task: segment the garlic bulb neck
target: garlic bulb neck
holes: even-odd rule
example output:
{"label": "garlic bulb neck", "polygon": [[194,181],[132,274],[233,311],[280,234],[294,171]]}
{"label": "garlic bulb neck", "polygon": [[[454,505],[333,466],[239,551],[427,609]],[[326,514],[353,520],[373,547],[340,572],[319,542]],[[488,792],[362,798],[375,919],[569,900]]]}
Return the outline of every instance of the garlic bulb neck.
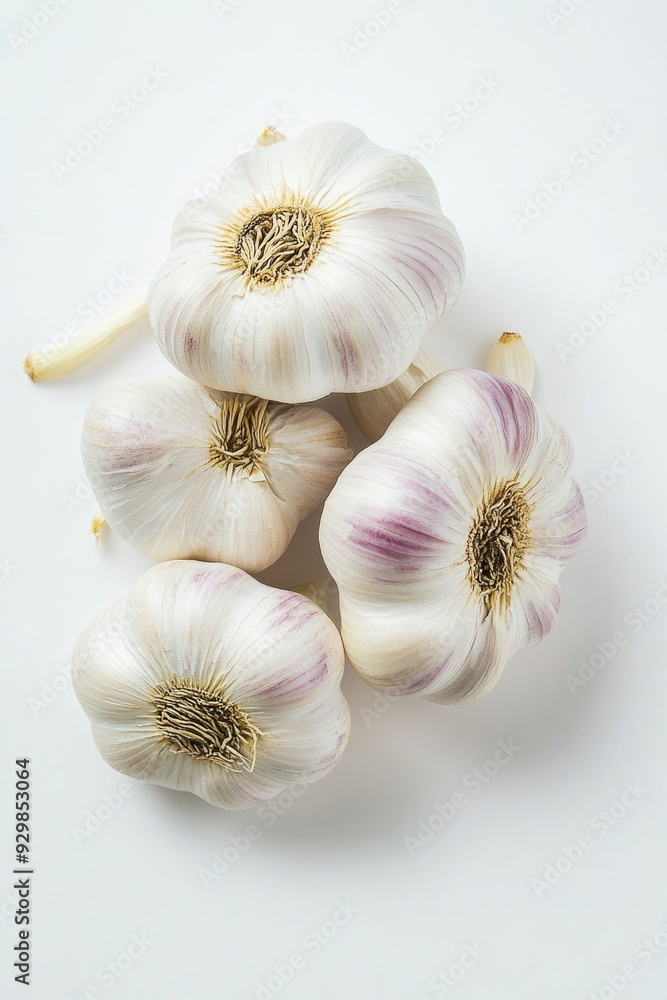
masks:
{"label": "garlic bulb neck", "polygon": [[535,382],[536,367],[534,357],[530,348],[521,334],[514,332],[503,332],[487,359],[486,370],[512,380],[517,384],[523,387],[528,393],[532,393]]}
{"label": "garlic bulb neck", "polygon": [[245,713],[236,705],[218,694],[184,682],[183,679],[174,679],[173,683],[155,688],[154,700],[156,723],[170,751],[176,753],[184,753],[199,760],[210,761],[232,770],[253,772],[255,762],[258,737],[262,734]]}
{"label": "garlic bulb neck", "polygon": [[497,601],[500,605],[507,603],[523,559],[529,540],[528,527],[530,508],[523,491],[516,482],[508,482],[496,487],[479,508],[467,539],[466,552],[471,586],[483,597],[488,613]]}
{"label": "garlic bulb neck", "polygon": [[286,136],[282,133],[273,125],[269,125],[259,134],[255,142],[255,148],[262,148],[285,140]]}
{"label": "garlic bulb neck", "polygon": [[93,535],[96,543],[99,542],[100,535],[103,528],[106,523],[104,516],[100,508],[97,507],[90,524],[89,533]]}
{"label": "garlic bulb neck", "polygon": [[211,462],[234,471],[244,471],[249,474],[261,472],[261,460],[268,452],[268,402],[253,397],[249,399],[229,396],[220,400],[218,412],[214,418],[209,452]]}
{"label": "garlic bulb neck", "polygon": [[100,354],[123,333],[146,317],[148,308],[145,297],[118,310],[83,333],[61,345],[50,344],[38,351],[31,351],[24,360],[23,370],[33,382],[55,379],[71,374],[81,368]]}

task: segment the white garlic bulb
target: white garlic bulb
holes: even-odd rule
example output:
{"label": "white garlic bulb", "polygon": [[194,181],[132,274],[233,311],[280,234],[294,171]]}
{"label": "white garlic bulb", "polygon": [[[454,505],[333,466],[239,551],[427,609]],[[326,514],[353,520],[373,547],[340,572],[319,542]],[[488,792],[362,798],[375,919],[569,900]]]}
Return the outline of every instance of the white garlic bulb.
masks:
{"label": "white garlic bulb", "polygon": [[445,370],[447,366],[431,351],[422,345],[408,369],[397,379],[386,386],[361,393],[351,393],[346,396],[349,409],[357,425],[370,441],[376,441],[383,435],[389,425],[405,404],[426,381]]}
{"label": "white garlic bulb", "polygon": [[528,393],[532,393],[535,380],[535,359],[524,338],[519,333],[505,332],[501,336],[490,353],[485,366],[487,371],[500,375],[513,381],[525,389]]}
{"label": "white garlic bulb", "polygon": [[328,412],[314,406],[290,406],[232,394],[210,392],[180,375],[155,378],[137,377],[114,381],[95,397],[86,414],[82,438],[82,457],[89,482],[109,527],[144,554],[158,560],[189,558],[226,562],[256,572],[272,564],[286,549],[300,521],[324,499],[351,455],[344,430]]}
{"label": "white garlic bulb", "polygon": [[113,768],[134,778],[193,793],[216,806],[237,809],[257,804],[278,794],[287,784],[312,782],[324,776],[339,760],[349,736],[349,709],[340,689],[344,658],[340,636],[327,615],[302,595],[266,587],[240,570],[219,564],[178,561],[159,564],[143,575],[129,595],[100,614],[83,633],[75,649],[72,672],[74,690],[92,725],[92,733],[100,754]]}
{"label": "white garlic bulb", "polygon": [[435,185],[414,158],[375,146],[358,128],[335,122],[308,127],[299,136],[242,153],[227,170],[224,187],[205,204],[187,203],[176,216],[170,253],[149,289],[149,316],[161,350],[180,371],[207,386],[293,403],[314,400],[333,392],[359,392],[386,385],[404,372],[417,352],[422,337],[451,307],[460,289],[464,268],[463,247],[453,226],[442,214]]}
{"label": "white garlic bulb", "polygon": [[358,455],[344,471],[325,504],[319,534],[324,560],[339,589],[343,639],[352,665],[372,685],[445,703],[466,701],[486,693],[497,680],[508,658],[519,648],[541,639],[552,628],[559,606],[558,574],[579,548],[587,529],[582,494],[570,475],[573,447],[561,424],[535,405],[523,389],[502,377],[474,370],[452,370],[436,376],[418,390],[392,423],[383,438]]}

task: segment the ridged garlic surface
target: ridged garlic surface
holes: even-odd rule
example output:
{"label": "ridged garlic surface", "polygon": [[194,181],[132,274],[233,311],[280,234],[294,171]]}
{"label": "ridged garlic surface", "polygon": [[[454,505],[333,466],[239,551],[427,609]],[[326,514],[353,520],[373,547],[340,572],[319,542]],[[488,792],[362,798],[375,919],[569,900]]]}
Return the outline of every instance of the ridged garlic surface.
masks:
{"label": "ridged garlic surface", "polygon": [[534,404],[522,388],[501,377],[475,370],[451,370],[437,376],[416,391],[381,439],[357,456],[340,477],[324,507],[319,536],[324,560],[339,589],[343,640],[353,667],[372,685],[445,703],[463,702],[483,695],[498,679],[508,658],[519,648],[540,640],[552,627],[560,604],[559,574],[586,537],[586,517],[581,492],[571,476],[572,452],[571,441],[560,423]]}
{"label": "ridged garlic surface", "polygon": [[304,596],[267,587],[234,567],[189,561],[160,563],[142,576],[129,595],[100,614],[82,634],[75,649],[72,668],[73,688],[92,725],[92,734],[101,756],[116,770],[137,779],[196,794],[213,805],[234,810],[251,806],[273,797],[292,782],[308,783],[323,777],[339,760],[349,736],[349,708],[339,688],[345,659],[339,633],[326,614]]}
{"label": "ridged garlic surface", "polygon": [[525,340],[520,333],[505,332],[501,336],[490,353],[485,366],[487,371],[500,375],[513,381],[525,389],[528,393],[532,393],[534,387],[536,366],[533,354]]}
{"label": "ridged garlic surface", "polygon": [[95,397],[86,414],[82,438],[82,459],[91,486],[108,526],[145,555],[158,560],[189,558],[229,563],[251,572],[268,567],[285,551],[300,521],[324,499],[351,455],[343,428],[324,410],[311,406],[290,406],[227,393],[211,392],[180,375],[161,377],[136,377],[114,381]]}
{"label": "ridged garlic surface", "polygon": [[405,404],[426,381],[445,370],[447,366],[428,348],[422,346],[409,367],[400,377],[386,386],[363,393],[351,393],[346,396],[349,409],[357,425],[370,441],[376,441],[383,435],[389,425]]}
{"label": "ridged garlic surface", "polygon": [[333,392],[360,392],[386,385],[401,375],[413,360],[424,334],[448,311],[459,293],[464,271],[464,252],[455,228],[442,214],[437,190],[425,169],[409,156],[376,146],[358,128],[337,122],[314,125],[295,137],[245,152],[231,162],[218,193],[203,204],[194,201],[181,207],[173,227],[171,251],[149,289],[149,315],[160,349],[180,371],[207,386],[292,403],[315,400]]}

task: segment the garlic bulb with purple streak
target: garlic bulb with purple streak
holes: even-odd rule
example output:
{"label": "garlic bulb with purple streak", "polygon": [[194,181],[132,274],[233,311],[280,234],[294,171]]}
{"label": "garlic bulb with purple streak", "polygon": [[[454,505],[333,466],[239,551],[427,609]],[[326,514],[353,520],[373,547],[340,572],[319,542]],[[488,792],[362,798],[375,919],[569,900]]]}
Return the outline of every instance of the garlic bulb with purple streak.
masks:
{"label": "garlic bulb with purple streak", "polygon": [[177,561],[159,564],[143,575],[129,595],[100,614],[83,633],[75,649],[72,668],[74,690],[92,725],[93,737],[103,758],[115,769],[134,778],[193,793],[216,806],[235,809],[256,805],[273,797],[292,782],[308,783],[323,777],[339,760],[349,736],[349,708],[339,688],[345,659],[339,633],[326,614],[304,596],[264,586],[240,570],[222,564]]}
{"label": "garlic bulb with purple streak", "polygon": [[296,137],[244,152],[231,163],[218,192],[203,204],[191,202],[180,209],[173,228],[171,251],[149,289],[149,315],[160,349],[178,370],[207,386],[292,403],[315,400],[334,392],[360,392],[387,385],[407,370],[424,335],[452,306],[460,290],[464,269],[464,251],[455,228],[442,214],[438,194],[429,175],[414,158],[376,146],[357,127],[335,122],[311,126]]}
{"label": "garlic bulb with purple streak", "polygon": [[560,603],[558,580],[562,568],[574,555],[586,535],[586,517],[581,492],[571,477],[572,445],[561,424],[534,404],[523,389],[502,377],[474,370],[452,370],[436,376],[416,392],[390,426],[383,438],[358,455],[342,474],[325,504],[319,533],[324,560],[339,589],[343,640],[352,665],[372,685],[445,703],[463,702],[483,695],[496,683],[509,657],[518,649],[543,638],[553,626]]}
{"label": "garlic bulb with purple streak", "polygon": [[171,376],[126,378],[111,383],[94,398],[86,414],[82,438],[82,456],[88,479],[108,526],[141,552],[154,559],[192,558],[229,563],[251,572],[267,568],[285,551],[299,523],[326,497],[339,473],[352,456],[344,430],[330,414],[315,406],[290,406],[233,394],[210,391],[176,373]]}

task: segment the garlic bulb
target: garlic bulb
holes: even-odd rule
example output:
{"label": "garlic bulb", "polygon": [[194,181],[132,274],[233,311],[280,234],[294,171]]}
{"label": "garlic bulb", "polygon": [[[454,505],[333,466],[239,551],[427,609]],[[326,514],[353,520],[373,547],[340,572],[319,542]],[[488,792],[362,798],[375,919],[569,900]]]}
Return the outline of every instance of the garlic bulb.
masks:
{"label": "garlic bulb", "polygon": [[249,571],[258,571],[270,565],[285,551],[300,521],[324,499],[351,455],[343,428],[324,410],[311,406],[295,407],[232,394],[210,392],[180,375],[155,378],[139,377],[116,380],[95,397],[86,414],[82,439],[82,456],[89,482],[109,527],[144,554],[157,560],[192,558],[231,563]]}
{"label": "garlic bulb", "polygon": [[105,610],[86,628],[74,651],[72,677],[75,693],[91,722],[93,738],[102,757],[117,770],[132,777],[195,794],[216,806],[237,810],[270,799],[292,782],[309,783],[325,775],[337,763],[349,736],[349,708],[339,688],[345,659],[339,634],[329,618],[304,596],[267,587],[237,569],[223,565],[183,561],[158,564],[141,577],[128,597]]}
{"label": "garlic bulb", "polygon": [[422,345],[410,366],[400,377],[386,386],[363,393],[351,393],[346,396],[349,409],[359,429],[372,441],[378,441],[394,418],[421,385],[446,369],[446,365],[431,351]]}
{"label": "garlic bulb", "polygon": [[539,640],[552,628],[559,606],[558,576],[585,538],[586,518],[581,492],[570,476],[573,447],[562,425],[535,405],[523,389],[501,377],[474,370],[452,370],[439,375],[420,388],[395,419],[382,439],[358,455],[340,477],[324,507],[319,536],[324,560],[339,589],[343,639],[352,665],[372,685],[445,703],[461,702],[484,695],[497,680],[507,660],[518,648]]}
{"label": "garlic bulb", "polygon": [[485,368],[489,372],[500,375],[513,381],[525,389],[528,393],[532,393],[535,379],[535,362],[533,354],[522,335],[518,333],[505,332],[501,336],[488,357]]}
{"label": "garlic bulb", "polygon": [[360,130],[340,122],[309,127],[297,137],[244,152],[229,166],[224,187],[206,205],[186,204],[175,218],[170,253],[149,288],[149,316],[161,350],[180,371],[207,386],[293,403],[317,399],[333,392],[359,392],[386,385],[407,369],[424,335],[453,304],[461,285],[464,267],[463,247],[453,226],[441,213],[438,195],[430,176],[413,158],[375,146]]}

